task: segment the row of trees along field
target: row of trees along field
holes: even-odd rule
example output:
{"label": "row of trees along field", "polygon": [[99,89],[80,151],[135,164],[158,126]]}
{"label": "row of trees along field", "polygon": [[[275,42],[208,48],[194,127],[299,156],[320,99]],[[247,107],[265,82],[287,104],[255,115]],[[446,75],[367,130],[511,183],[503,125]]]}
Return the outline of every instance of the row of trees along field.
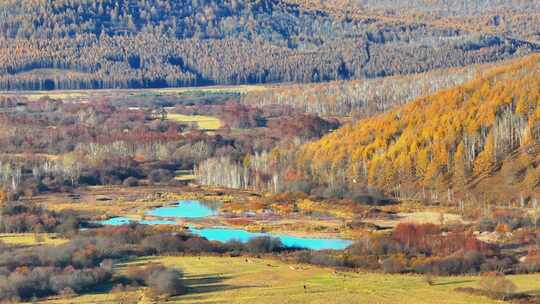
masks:
{"label": "row of trees along field", "polygon": [[388,21],[371,18],[347,18],[320,11],[304,10],[298,5],[276,0],[246,1],[167,1],[163,0],[137,1],[52,1],[39,2],[27,0],[23,3],[11,0],[0,3],[0,88],[9,90],[22,89],[51,89],[188,86],[194,85],[275,82],[312,82],[415,73],[438,68],[460,66],[482,62],[490,62],[523,54],[537,49],[537,45],[495,34],[472,33],[444,26],[432,26],[417,22]]}
{"label": "row of trees along field", "polygon": [[[198,170],[201,182],[245,188],[259,188],[275,191],[296,191],[322,193],[329,197],[335,196],[342,197],[350,190],[376,188],[403,199],[422,199],[460,201],[467,195],[483,195],[482,199],[491,200],[509,196],[527,198],[535,195],[540,179],[540,174],[538,141],[540,137],[539,109],[540,97],[540,57],[535,55],[492,70],[484,76],[457,87],[439,92],[431,96],[421,98],[384,114],[361,120],[354,124],[345,126],[317,141],[305,144],[299,149],[293,142],[290,149],[275,149],[269,153],[237,161],[226,159],[211,159],[199,165]],[[499,190],[492,188],[494,182]]]}

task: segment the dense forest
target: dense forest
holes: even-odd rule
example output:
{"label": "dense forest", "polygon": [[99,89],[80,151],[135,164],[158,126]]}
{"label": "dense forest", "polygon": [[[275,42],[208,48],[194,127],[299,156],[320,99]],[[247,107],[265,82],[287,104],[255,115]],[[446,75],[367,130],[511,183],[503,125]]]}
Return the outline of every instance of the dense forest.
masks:
{"label": "dense forest", "polygon": [[308,4],[330,8],[335,8],[362,11],[372,11],[383,10],[389,13],[392,12],[396,14],[406,15],[412,12],[424,12],[435,13],[458,16],[463,16],[483,14],[491,12],[499,12],[505,10],[510,10],[522,12],[534,12],[540,10],[540,4],[534,0],[524,0],[520,1],[510,0],[409,0],[405,1],[399,0],[344,0],[321,1],[313,0],[288,0],[292,2],[306,5]]}
{"label": "dense forest", "polygon": [[[328,197],[359,196],[381,196],[377,189],[402,200],[420,200],[454,202],[465,200],[469,202],[484,201],[520,200],[520,204],[536,204],[536,193],[540,180],[538,139],[539,141],[538,105],[540,93],[539,56],[532,56],[494,69],[462,85],[421,98],[387,112],[363,119],[343,127],[325,136],[321,140],[307,143],[300,148],[294,146],[290,149],[274,149],[268,153],[258,153],[240,163],[224,157],[207,160],[198,166],[200,180],[209,184],[280,191],[297,191]],[[314,102],[314,107],[326,104]],[[494,182],[499,185],[498,189],[493,189]]]}
{"label": "dense forest", "polygon": [[389,21],[397,20],[411,23],[420,22],[434,26],[449,27],[477,33],[489,33],[507,36],[538,43],[540,39],[540,4],[534,0],[523,0],[519,1],[509,0],[412,0],[405,1],[395,0],[380,1],[376,0],[332,0],[328,1],[310,0],[288,0],[288,2],[295,3],[308,10],[323,10],[338,16],[345,15],[351,18],[377,18]]}
{"label": "dense forest", "polygon": [[540,179],[536,146],[539,139],[538,108],[539,98],[539,56],[534,56],[512,65],[499,68],[490,75],[449,90],[445,90],[426,98],[422,98],[396,110],[345,127],[317,142],[307,144],[301,150],[299,163],[305,164],[304,169],[320,181],[365,185],[394,190],[396,194],[404,197],[421,195],[417,189],[438,189],[439,193],[448,191],[449,200],[455,194],[466,192],[469,186],[474,187],[480,180],[496,173],[502,174],[505,178],[504,184],[517,185],[523,196],[534,195]]}
{"label": "dense forest", "polygon": [[2,1],[0,8],[0,88],[6,90],[143,87],[282,82],[315,82],[424,72],[436,68],[463,66],[474,63],[490,62],[536,51],[538,46],[525,40],[509,38],[503,34],[475,32],[448,26],[370,17],[349,17],[345,14],[337,15],[323,9],[304,9],[303,5],[275,0],[247,1],[102,1]]}

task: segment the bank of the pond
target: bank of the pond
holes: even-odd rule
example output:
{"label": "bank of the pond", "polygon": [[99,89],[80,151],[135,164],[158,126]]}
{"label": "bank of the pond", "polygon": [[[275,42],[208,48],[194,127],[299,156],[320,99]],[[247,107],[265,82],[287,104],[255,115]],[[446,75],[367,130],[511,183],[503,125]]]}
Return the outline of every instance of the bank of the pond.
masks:
{"label": "bank of the pond", "polygon": [[[341,250],[352,244],[351,240],[335,238],[325,238],[303,237],[293,236],[285,234],[258,232],[251,232],[244,229],[236,229],[228,227],[189,227],[189,230],[193,233],[213,241],[225,242],[234,240],[242,242],[246,242],[250,239],[256,237],[268,236],[280,239],[283,244],[288,247],[300,247],[315,250],[330,249]],[[133,222],[150,225],[175,225],[180,224],[170,218],[204,218],[218,215],[218,203],[203,202],[195,200],[185,200],[179,202],[175,205],[157,208],[149,211],[147,215],[165,219],[141,220],[135,220],[124,217],[115,217],[99,223],[106,225],[124,225]]]}
{"label": "bank of the pond", "polygon": [[219,213],[218,209],[221,203],[205,202],[197,200],[180,200],[176,205],[162,207],[153,209],[147,212],[146,214],[151,216],[169,218],[201,218],[213,216]]}

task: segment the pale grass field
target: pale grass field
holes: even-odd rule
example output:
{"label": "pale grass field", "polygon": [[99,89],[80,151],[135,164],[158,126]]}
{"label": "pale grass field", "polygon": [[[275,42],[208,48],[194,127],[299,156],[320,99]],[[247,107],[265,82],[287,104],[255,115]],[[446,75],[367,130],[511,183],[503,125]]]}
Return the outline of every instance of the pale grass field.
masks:
{"label": "pale grass field", "polygon": [[197,177],[193,174],[193,170],[177,170],[175,173],[175,179],[181,181],[191,181],[195,179]]}
{"label": "pale grass field", "polygon": [[[171,298],[166,303],[321,303],[325,304],[336,303],[371,303],[390,304],[401,303],[410,304],[433,303],[503,303],[483,297],[470,295],[454,291],[455,287],[477,287],[479,278],[464,276],[435,278],[435,285],[431,286],[425,283],[422,276],[408,275],[393,275],[373,273],[359,273],[335,272],[331,269],[302,265],[286,264],[275,260],[234,257],[159,257],[155,258],[142,258],[128,265],[143,265],[150,262],[156,262],[182,269],[185,274],[185,280],[190,289],[188,294]],[[142,290],[117,293],[99,293],[67,299],[48,300],[43,303],[151,303]],[[531,291],[540,292],[540,274],[508,276],[518,287],[519,291]],[[125,265],[118,270],[123,271]],[[153,303],[162,303],[162,300]]]}
{"label": "pale grass field", "polygon": [[102,96],[129,95],[133,96],[158,95],[175,95],[188,93],[192,92],[197,93],[233,93],[246,94],[252,92],[258,92],[267,90],[271,87],[262,85],[239,85],[237,86],[219,86],[197,87],[170,88],[156,89],[112,89],[90,90],[64,90],[42,91],[21,91],[16,93],[0,91],[1,94],[22,96],[26,97],[30,100],[38,100],[39,98],[47,96],[54,99],[70,100],[75,101],[81,99],[87,99],[93,96],[101,97]]}
{"label": "pale grass field", "polygon": [[197,124],[198,129],[205,130],[216,130],[221,127],[221,123],[219,119],[211,116],[195,115],[188,115],[169,113],[167,115],[167,119],[170,120],[183,123],[193,123]]}
{"label": "pale grass field", "polygon": [[367,223],[371,223],[376,225],[380,227],[392,228],[396,226],[401,223],[414,223],[421,224],[432,223],[437,225],[441,225],[441,221],[445,224],[459,224],[466,223],[460,215],[449,213],[444,212],[424,211],[416,211],[412,212],[398,212],[394,218],[390,219],[368,219],[364,221]]}
{"label": "pale grass field", "polygon": [[0,241],[1,241],[7,244],[18,245],[37,245],[41,244],[52,245],[57,245],[62,244],[68,241],[68,240],[58,237],[54,234],[40,233],[36,234],[32,233],[19,233],[15,234],[0,234]]}

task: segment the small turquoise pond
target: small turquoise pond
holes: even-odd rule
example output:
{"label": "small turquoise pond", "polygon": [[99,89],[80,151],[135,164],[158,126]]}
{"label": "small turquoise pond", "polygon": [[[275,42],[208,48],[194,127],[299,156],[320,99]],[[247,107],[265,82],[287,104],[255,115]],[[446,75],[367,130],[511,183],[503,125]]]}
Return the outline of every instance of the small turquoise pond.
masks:
{"label": "small turquoise pond", "polygon": [[340,250],[345,248],[352,244],[353,241],[341,239],[334,239],[316,238],[300,237],[278,234],[249,232],[241,229],[217,228],[190,228],[191,232],[212,241],[228,242],[229,241],[236,240],[244,243],[254,237],[268,236],[272,237],[279,238],[286,247],[299,247],[314,250],[331,249]]}
{"label": "small turquoise pond", "polygon": [[[332,249],[339,250],[344,249],[352,244],[352,240],[338,239],[299,237],[281,234],[263,233],[250,232],[242,229],[224,228],[196,228],[190,227],[190,231],[195,234],[206,238],[212,241],[226,242],[234,240],[245,242],[254,237],[268,236],[272,237],[279,238],[284,245],[288,247],[300,247],[313,250]],[[201,218],[216,215],[218,212],[215,204],[208,203],[192,200],[184,200],[173,206],[157,208],[147,213],[149,215],[168,218],[174,217],[181,218]],[[104,225],[124,225],[134,221],[124,217],[117,217],[104,221],[99,222]],[[176,225],[176,221],[164,220],[141,220],[137,223],[151,225]]]}
{"label": "small turquoise pond", "polygon": [[192,218],[200,218],[212,216],[219,214],[217,210],[218,205],[214,203],[207,203],[195,200],[182,200],[177,204],[173,206],[162,207],[154,209],[148,212],[147,211],[147,215],[162,217]]}

